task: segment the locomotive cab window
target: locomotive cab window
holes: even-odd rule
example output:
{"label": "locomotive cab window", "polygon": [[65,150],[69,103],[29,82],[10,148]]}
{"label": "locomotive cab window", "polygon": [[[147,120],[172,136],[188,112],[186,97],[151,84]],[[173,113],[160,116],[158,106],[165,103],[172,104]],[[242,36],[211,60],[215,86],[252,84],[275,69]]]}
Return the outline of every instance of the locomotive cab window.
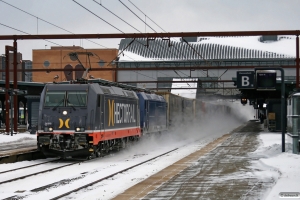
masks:
{"label": "locomotive cab window", "polygon": [[64,106],[65,92],[47,92],[45,97],[45,101],[44,106],[48,107],[57,106],[55,107],[60,107]]}
{"label": "locomotive cab window", "polygon": [[87,92],[85,91],[73,91],[75,92],[71,91],[73,92],[68,92],[67,95],[67,102],[66,100],[67,106],[75,106],[82,107],[86,106],[87,100]]}

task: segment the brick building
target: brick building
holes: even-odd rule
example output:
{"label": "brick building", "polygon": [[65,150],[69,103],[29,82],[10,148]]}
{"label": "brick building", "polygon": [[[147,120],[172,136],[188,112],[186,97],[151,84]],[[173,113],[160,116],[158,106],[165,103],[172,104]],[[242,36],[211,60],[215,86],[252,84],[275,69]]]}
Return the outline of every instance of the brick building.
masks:
{"label": "brick building", "polygon": [[[108,68],[115,67],[112,65],[107,65],[118,56],[118,49],[85,49],[81,47],[77,46],[73,46],[69,47],[68,46],[64,47],[51,47],[51,49],[45,49],[33,50],[32,69],[50,69],[46,72],[32,72],[32,82],[53,82],[55,77],[59,77],[54,80],[57,81],[65,81],[77,79],[82,77],[84,71],[72,71],[72,69],[82,69],[82,67],[75,56],[70,56],[70,53],[77,52],[78,57],[80,61],[85,68],[90,68],[94,69],[99,68]],[[91,77],[105,79],[111,81],[115,81],[115,71],[91,71],[87,78]],[[64,69],[67,71],[51,71],[51,69]],[[90,56],[86,55],[90,53]]]}

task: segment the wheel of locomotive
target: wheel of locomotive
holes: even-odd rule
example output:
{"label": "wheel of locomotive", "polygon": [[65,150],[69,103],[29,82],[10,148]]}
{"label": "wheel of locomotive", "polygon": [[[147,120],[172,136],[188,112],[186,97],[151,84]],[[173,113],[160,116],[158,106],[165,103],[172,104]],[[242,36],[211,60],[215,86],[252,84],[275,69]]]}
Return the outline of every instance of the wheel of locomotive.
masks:
{"label": "wheel of locomotive", "polygon": [[96,153],[96,157],[101,157],[101,153],[99,151],[97,152]]}
{"label": "wheel of locomotive", "polygon": [[98,145],[94,147],[95,156],[97,157],[97,158],[101,156],[101,152],[100,154],[101,150],[100,145],[99,143]]}
{"label": "wheel of locomotive", "polygon": [[121,141],[122,145],[121,143],[123,149],[126,148],[127,144],[127,140],[124,138],[123,137]]}

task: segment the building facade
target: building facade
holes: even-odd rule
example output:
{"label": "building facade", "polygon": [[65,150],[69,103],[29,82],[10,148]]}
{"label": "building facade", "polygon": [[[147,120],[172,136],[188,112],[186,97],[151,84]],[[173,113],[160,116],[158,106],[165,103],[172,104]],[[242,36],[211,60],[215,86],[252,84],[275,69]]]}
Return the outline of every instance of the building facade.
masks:
{"label": "building facade", "polygon": [[[5,54],[2,54],[0,57],[0,69],[3,70],[5,70],[6,66],[6,59]],[[17,53],[17,61],[18,63],[17,68],[18,70],[22,69],[22,55],[21,53]],[[9,69],[13,69],[14,68],[13,63],[13,53],[9,53]],[[23,75],[22,72],[18,72],[17,75],[17,81],[24,81],[24,79],[22,79]],[[0,79],[5,81],[6,77],[5,71],[1,72],[0,73]],[[12,81],[14,80],[13,72],[10,72],[9,80]]]}
{"label": "building facade", "polygon": [[[81,47],[77,46],[73,46],[69,47],[51,47],[51,49],[45,49],[33,50],[32,69],[48,69],[48,71],[39,72],[33,71],[32,74],[32,82],[40,82],[67,81],[79,79],[83,77],[84,70],[78,71],[74,71],[74,69],[78,69],[89,68],[93,69],[102,68],[110,68],[114,66],[111,61],[115,60],[118,54],[118,49],[85,49]],[[90,71],[86,78],[98,78],[105,79],[111,81],[115,81],[115,71]],[[66,71],[51,71],[51,69],[63,69]]]}

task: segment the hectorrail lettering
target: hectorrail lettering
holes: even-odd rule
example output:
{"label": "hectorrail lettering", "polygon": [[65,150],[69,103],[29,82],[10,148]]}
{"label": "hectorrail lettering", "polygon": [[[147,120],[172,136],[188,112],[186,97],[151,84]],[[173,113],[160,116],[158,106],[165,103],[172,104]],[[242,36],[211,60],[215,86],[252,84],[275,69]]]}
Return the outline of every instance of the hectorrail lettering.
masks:
{"label": "hectorrail lettering", "polygon": [[114,100],[108,100],[109,116],[108,122],[108,126],[114,126],[115,124],[128,123],[134,123],[136,122],[135,109],[135,105],[133,104],[119,103],[115,103]]}

